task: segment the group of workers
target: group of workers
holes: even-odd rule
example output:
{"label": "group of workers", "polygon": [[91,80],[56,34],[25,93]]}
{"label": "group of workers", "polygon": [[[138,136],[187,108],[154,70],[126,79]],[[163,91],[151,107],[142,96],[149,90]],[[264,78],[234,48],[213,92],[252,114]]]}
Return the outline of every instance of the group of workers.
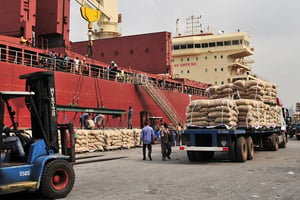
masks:
{"label": "group of workers", "polygon": [[[161,148],[162,160],[166,162],[166,158],[171,159],[170,155],[172,151],[171,147],[173,142],[173,133],[169,130],[168,125],[167,123],[163,123],[160,129],[161,144]],[[149,123],[147,119],[144,124],[145,125],[143,129],[142,130],[140,138],[140,142],[143,143],[143,160],[146,160],[146,149],[148,149],[148,156],[149,160],[152,160],[151,154],[152,152],[152,145],[154,142],[154,132],[153,128],[149,126]],[[179,124],[176,128],[177,132],[176,136],[178,137],[178,143],[180,146],[181,140],[181,133],[182,127],[180,123]]]}
{"label": "group of workers", "polygon": [[[81,130],[82,128],[87,129],[92,129],[96,128],[98,129],[103,128],[104,130],[105,126],[105,115],[99,113],[94,116],[92,120],[91,118],[91,114],[89,113],[84,113],[79,117],[81,125]],[[129,106],[128,115],[128,129],[132,129],[133,107]],[[113,118],[115,117],[119,117],[119,115],[114,115]]]}

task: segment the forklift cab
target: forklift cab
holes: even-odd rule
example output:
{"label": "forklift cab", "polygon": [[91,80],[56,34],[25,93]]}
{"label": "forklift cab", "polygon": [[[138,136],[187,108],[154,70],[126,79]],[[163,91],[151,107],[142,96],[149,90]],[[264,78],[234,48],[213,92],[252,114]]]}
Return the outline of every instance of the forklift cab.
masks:
{"label": "forklift cab", "polygon": [[[0,92],[0,188],[0,194],[13,193],[23,191],[39,191],[45,196],[51,198],[63,198],[70,192],[74,184],[75,178],[73,167],[71,163],[75,161],[73,131],[73,126],[71,123],[58,125],[56,115],[56,102],[54,82],[54,73],[50,71],[45,72],[37,72],[20,76],[21,79],[26,79],[26,91],[21,92],[11,91],[4,91]],[[23,108],[27,108],[30,114],[31,124],[31,133],[27,133],[27,131],[20,128],[17,120],[28,119],[18,115],[14,110],[13,104],[17,107],[17,111]],[[58,130],[60,130],[61,137],[62,153],[59,152]],[[70,141],[71,144],[69,149],[67,149],[66,141]]]}

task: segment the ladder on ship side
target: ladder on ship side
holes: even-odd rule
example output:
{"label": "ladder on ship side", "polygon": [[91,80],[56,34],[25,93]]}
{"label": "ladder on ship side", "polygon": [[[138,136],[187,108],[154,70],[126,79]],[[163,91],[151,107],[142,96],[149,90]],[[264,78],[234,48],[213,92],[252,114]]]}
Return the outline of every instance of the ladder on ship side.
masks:
{"label": "ladder on ship side", "polygon": [[155,103],[163,112],[166,116],[171,122],[175,126],[176,126],[180,123],[179,122],[184,125],[183,120],[172,105],[162,92],[158,89],[155,89],[154,86],[148,83],[143,83],[142,86],[146,93],[152,98]]}

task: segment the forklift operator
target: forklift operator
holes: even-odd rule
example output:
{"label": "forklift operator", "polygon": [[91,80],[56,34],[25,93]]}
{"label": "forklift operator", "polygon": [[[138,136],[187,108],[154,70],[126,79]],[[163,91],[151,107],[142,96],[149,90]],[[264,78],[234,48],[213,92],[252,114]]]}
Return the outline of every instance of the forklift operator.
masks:
{"label": "forklift operator", "polygon": [[19,137],[15,135],[11,135],[12,130],[7,127],[4,124],[3,128],[3,132],[2,135],[4,135],[3,138],[3,143],[11,143],[12,149],[13,151],[17,151],[20,157],[26,156],[25,155],[24,149],[21,142],[21,141]]}

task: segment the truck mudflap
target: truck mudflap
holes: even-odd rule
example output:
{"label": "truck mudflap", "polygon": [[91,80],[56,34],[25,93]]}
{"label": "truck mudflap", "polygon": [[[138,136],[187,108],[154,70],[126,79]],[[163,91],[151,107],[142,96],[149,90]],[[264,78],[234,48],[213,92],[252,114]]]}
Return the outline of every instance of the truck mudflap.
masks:
{"label": "truck mudflap", "polygon": [[227,152],[229,151],[229,147],[204,147],[188,146],[181,146],[180,145],[179,150],[186,151],[212,151]]}

